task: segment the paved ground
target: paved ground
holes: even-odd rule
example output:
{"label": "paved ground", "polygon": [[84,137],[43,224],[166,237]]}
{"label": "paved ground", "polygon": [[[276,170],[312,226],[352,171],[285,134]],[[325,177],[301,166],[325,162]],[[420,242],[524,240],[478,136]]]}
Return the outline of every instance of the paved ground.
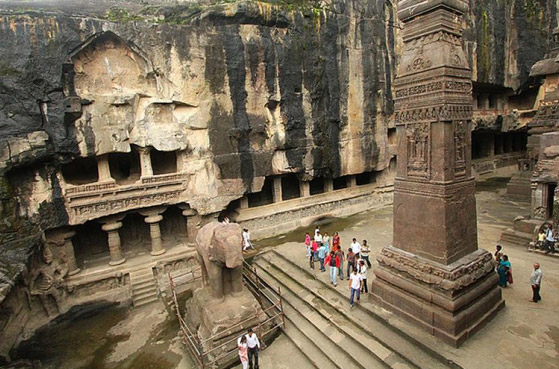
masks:
{"label": "paved ground", "polygon": [[[556,291],[559,287],[559,259],[528,253],[525,249],[504,244],[505,253],[508,254],[513,267],[514,284],[503,290],[503,296],[506,301],[506,307],[483,329],[459,349],[454,349],[424,333],[422,341],[466,368],[559,368],[559,295]],[[491,182],[478,186],[484,190],[477,193],[479,247],[493,252],[503,230],[511,226],[513,219],[519,214],[529,214],[528,204],[511,201],[502,196],[504,189],[502,184]],[[387,207],[380,210],[360,214],[346,219],[338,220],[321,226],[321,230],[331,234],[335,231],[339,231],[344,249],[348,247],[350,241],[355,236],[358,240],[367,239],[372,247],[375,257],[383,246],[390,243],[392,238],[392,207]],[[528,280],[535,260],[541,264],[544,275],[542,285],[542,302],[535,304],[530,302],[531,290]],[[305,264],[303,242],[282,243],[277,249],[302,265]],[[303,240],[305,231],[313,232],[314,228],[298,231],[298,239]],[[328,273],[314,272],[320,278],[328,281]],[[283,238],[292,241],[297,235],[290,233]],[[369,273],[369,284],[375,274]],[[265,240],[262,244],[266,245],[272,240]],[[346,288],[344,283],[336,288]]]}

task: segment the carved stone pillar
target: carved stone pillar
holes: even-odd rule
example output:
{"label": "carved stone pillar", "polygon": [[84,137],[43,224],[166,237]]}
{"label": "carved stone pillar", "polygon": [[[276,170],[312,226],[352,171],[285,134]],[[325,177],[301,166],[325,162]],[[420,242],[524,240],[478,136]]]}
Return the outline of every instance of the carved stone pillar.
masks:
{"label": "carved stone pillar", "polygon": [[325,192],[329,192],[333,191],[334,188],[333,183],[333,179],[330,178],[326,178],[324,181],[325,188]]}
{"label": "carved stone pillar", "polygon": [[310,182],[301,180],[299,183],[300,185],[300,196],[302,197],[306,197],[310,196]]}
{"label": "carved stone pillar", "polygon": [[150,225],[150,235],[151,239],[152,251],[149,253],[154,256],[160,255],[166,252],[162,244],[160,227],[159,222],[164,218],[160,215],[152,215],[154,216],[149,216],[144,219],[146,223]]}
{"label": "carved stone pillar", "polygon": [[453,345],[459,345],[504,305],[494,269],[492,254],[478,248],[475,194],[475,184],[471,169],[471,142],[472,90],[471,73],[462,44],[462,16],[469,6],[469,0],[400,0],[398,15],[403,24],[403,52],[394,85],[395,95],[395,116],[398,138],[398,160],[394,191],[393,244],[384,248],[378,257],[379,267],[374,270],[373,295],[381,305]]}
{"label": "carved stone pillar", "polygon": [[106,154],[97,157],[98,171],[98,182],[114,182],[114,180],[111,175],[110,168],[108,160],[108,155]]}
{"label": "carved stone pillar", "polygon": [[245,209],[249,208],[249,203],[247,194],[240,199],[240,207],[241,209]]}
{"label": "carved stone pillar", "polygon": [[282,200],[282,190],[281,177],[274,177],[273,180],[273,201],[274,203],[281,202]]}
{"label": "carved stone pillar", "polygon": [[141,173],[141,177],[148,177],[153,176],[153,172],[150,153],[151,149],[150,147],[139,147],[138,150],[140,159]]}
{"label": "carved stone pillar", "polygon": [[119,232],[118,230],[122,227],[122,222],[115,220],[106,220],[102,227],[103,231],[107,232],[108,236],[108,240],[110,256],[110,260],[109,265],[113,266],[121,264],[125,262],[126,260],[123,254]]}
{"label": "carved stone pillar", "polygon": [[177,173],[181,173],[186,171],[187,161],[187,155],[188,155],[186,150],[181,150],[176,153],[177,163]]}
{"label": "carved stone pillar", "polygon": [[347,187],[349,187],[349,188],[357,186],[356,180],[356,176],[355,175],[351,175],[347,177]]}
{"label": "carved stone pillar", "polygon": [[187,244],[190,246],[195,246],[196,239],[197,233],[200,227],[201,218],[195,209],[187,208],[182,211],[182,215],[186,217],[186,224],[187,238],[189,242]]}
{"label": "carved stone pillar", "polygon": [[77,267],[77,262],[75,257],[75,253],[74,246],[72,241],[72,237],[75,236],[76,232],[72,230],[69,230],[63,234],[64,242],[64,247],[68,265],[68,275],[72,276],[80,272],[81,269]]}

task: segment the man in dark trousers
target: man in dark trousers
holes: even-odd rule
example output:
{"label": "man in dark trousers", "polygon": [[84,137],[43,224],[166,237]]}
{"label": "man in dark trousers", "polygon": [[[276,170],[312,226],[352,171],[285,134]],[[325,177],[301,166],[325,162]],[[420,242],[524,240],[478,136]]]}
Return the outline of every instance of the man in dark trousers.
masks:
{"label": "man in dark trousers", "polygon": [[541,297],[539,293],[542,277],[542,271],[541,271],[539,263],[535,263],[533,266],[534,269],[530,277],[530,282],[532,287],[533,293],[533,297],[531,301],[536,303],[541,300]]}
{"label": "man in dark trousers", "polygon": [[[250,327],[246,336],[247,339],[248,353],[249,369],[259,369],[258,356],[258,352],[260,348],[260,344],[257,335],[253,331]],[[253,356],[254,358],[254,367],[253,364]]]}

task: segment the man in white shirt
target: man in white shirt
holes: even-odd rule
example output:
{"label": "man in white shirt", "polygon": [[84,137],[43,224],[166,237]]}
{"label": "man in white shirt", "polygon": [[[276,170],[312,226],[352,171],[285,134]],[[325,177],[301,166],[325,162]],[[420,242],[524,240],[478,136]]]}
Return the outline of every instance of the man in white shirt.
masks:
{"label": "man in white shirt", "polygon": [[350,246],[355,255],[356,259],[358,259],[360,258],[361,246],[354,237]]}
{"label": "man in white shirt", "polygon": [[323,241],[323,238],[320,232],[317,232],[314,237],[315,243],[317,241],[319,248]]}
{"label": "man in white shirt", "polygon": [[250,327],[246,336],[247,339],[248,353],[249,369],[253,369],[253,356],[254,358],[254,369],[259,369],[258,356],[258,352],[260,348],[260,344],[257,336]]}
{"label": "man in white shirt", "polygon": [[356,299],[358,303],[360,299],[360,291],[362,283],[362,281],[361,277],[357,272],[357,268],[354,268],[353,272],[349,277],[349,287],[351,291],[350,296],[350,307],[351,309],[354,305],[354,297],[356,293]]}

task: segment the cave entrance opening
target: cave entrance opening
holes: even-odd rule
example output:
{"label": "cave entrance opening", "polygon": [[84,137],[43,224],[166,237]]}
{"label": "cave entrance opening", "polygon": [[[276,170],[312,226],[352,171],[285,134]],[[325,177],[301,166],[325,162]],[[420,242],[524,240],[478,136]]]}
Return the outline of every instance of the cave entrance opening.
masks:
{"label": "cave entrance opening", "polygon": [[282,196],[282,200],[287,200],[301,197],[300,196],[300,189],[299,180],[295,174],[289,174],[281,177]]}
{"label": "cave entrance opening", "polygon": [[159,151],[151,148],[150,152],[152,168],[154,175],[158,175],[176,173],[177,171],[177,159],[176,152],[172,151]]}
{"label": "cave entrance opening", "polygon": [[247,197],[248,197],[248,207],[254,207],[266,205],[273,203],[273,177],[266,177],[261,191],[253,193],[249,193]]}
{"label": "cave entrance opening", "polygon": [[79,158],[72,161],[68,163],[63,165],[61,169],[63,177],[66,183],[73,185],[80,185],[99,182],[98,167],[97,161],[95,157],[88,157],[86,158]]}
{"label": "cave entrance opening", "polygon": [[111,176],[118,184],[122,185],[134,183],[140,179],[141,173],[139,155],[136,148],[132,146],[131,152],[127,153],[111,153],[108,155],[108,159]]}

